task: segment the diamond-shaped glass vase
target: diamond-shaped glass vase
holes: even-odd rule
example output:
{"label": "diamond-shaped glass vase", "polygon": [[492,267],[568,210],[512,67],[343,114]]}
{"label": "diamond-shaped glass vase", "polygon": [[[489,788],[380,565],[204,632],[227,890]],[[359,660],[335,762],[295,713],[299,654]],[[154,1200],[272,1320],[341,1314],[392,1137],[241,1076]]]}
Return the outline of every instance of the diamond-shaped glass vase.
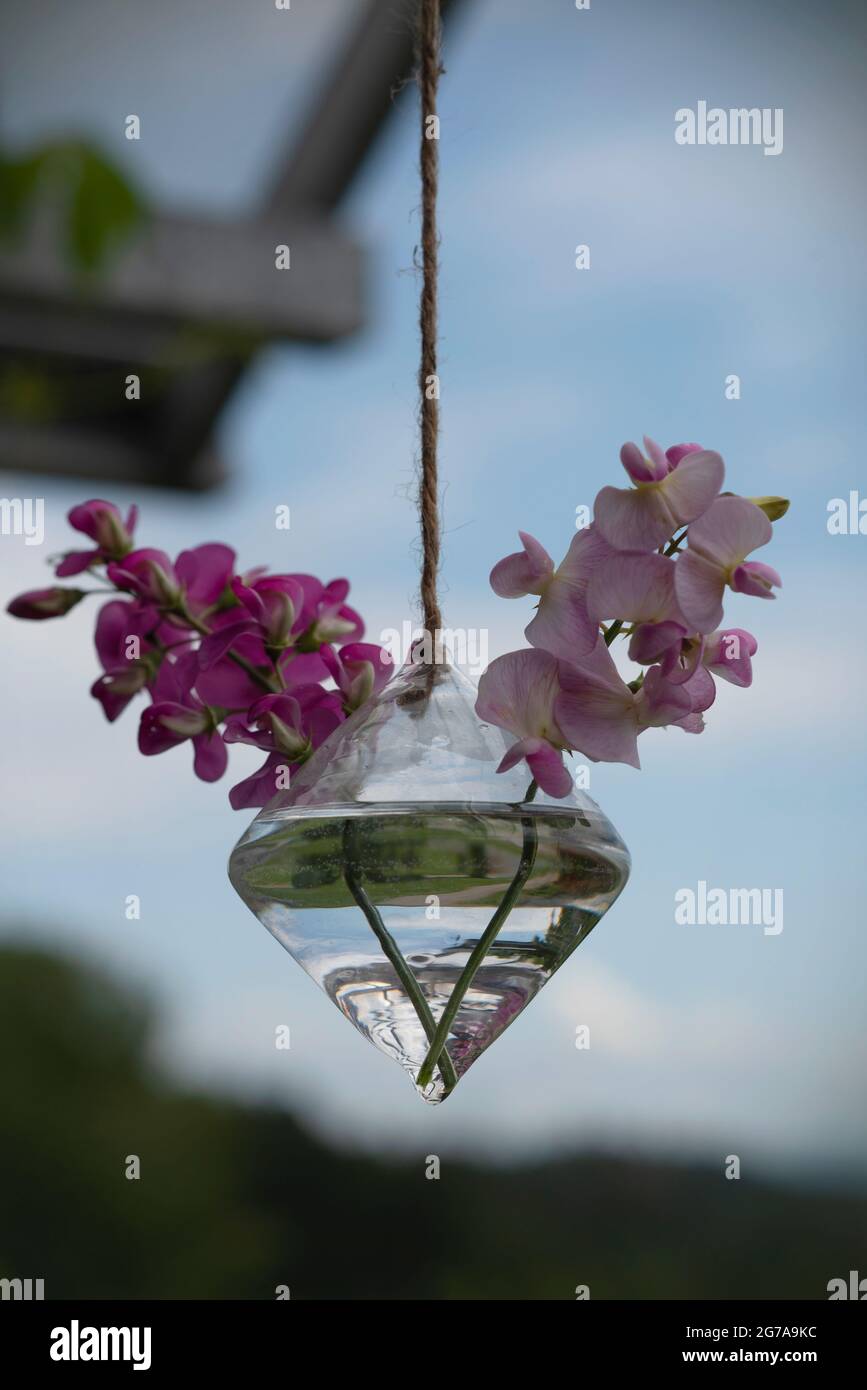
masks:
{"label": "diamond-shaped glass vase", "polygon": [[[425,1101],[438,1102],[521,1012],[608,910],[627,882],[630,855],[614,828],[593,801],[578,790],[562,801],[538,793],[528,802],[530,776],[524,763],[501,775],[495,771],[512,739],[475,715],[476,687],[448,660],[438,664],[408,663],[379,696],[349,717],[254,820],[231,854],[230,881],[251,910],[366,1038],[405,1068]],[[439,1028],[443,1038],[436,1061],[430,1055]]]}

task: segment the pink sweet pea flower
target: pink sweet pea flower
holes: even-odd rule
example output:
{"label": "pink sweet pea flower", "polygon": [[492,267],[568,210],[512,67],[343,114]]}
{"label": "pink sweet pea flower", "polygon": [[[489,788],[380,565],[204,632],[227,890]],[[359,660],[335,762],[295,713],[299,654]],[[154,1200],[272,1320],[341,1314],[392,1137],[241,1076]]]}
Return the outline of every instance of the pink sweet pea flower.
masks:
{"label": "pink sweet pea flower", "polygon": [[108,565],[106,573],[116,587],[133,593],[146,602],[165,608],[174,608],[181,598],[181,583],[169,558],[164,552],[150,548],[143,548],[129,553],[121,560]]}
{"label": "pink sweet pea flower", "polygon": [[[263,697],[263,688],[227,655],[198,674],[196,682],[197,691],[208,704],[219,705],[232,710],[245,709]],[[288,648],[279,659],[278,663],[284,689],[291,692],[299,686],[326,680],[329,673],[319,653],[299,654],[295,648]],[[274,667],[258,635],[242,633],[232,644],[232,650],[247,661],[267,679],[273,678]]]}
{"label": "pink sweet pea flower", "polygon": [[[118,599],[104,604],[98,614],[95,632],[95,646],[104,674],[97,678],[90,690],[91,695],[99,701],[109,722],[116,720],[134,696],[152,681],[155,667],[146,658],[153,648],[146,638],[160,623],[157,609]],[[135,648],[140,654],[136,657],[129,654]],[[129,638],[138,639],[131,645]]]}
{"label": "pink sweet pea flower", "polygon": [[227,545],[211,542],[183,551],[176,560],[174,570],[183,591],[185,607],[195,617],[199,618],[209,610],[215,607],[226,594],[232,579],[236,557],[235,551]]}
{"label": "pink sweet pea flower", "polygon": [[650,665],[661,661],[667,678],[676,681],[684,681],[695,668],[701,654],[701,641],[694,641],[686,620],[678,607],[675,591],[675,561],[662,555],[637,552],[623,552],[603,561],[590,580],[587,592],[587,605],[590,616],[598,622],[618,618],[634,625],[629,648],[629,658],[639,664]]}
{"label": "pink sweet pea flower", "polygon": [[753,635],[742,629],[733,628],[712,633],[706,638],[702,661],[708,671],[742,688],[750,687],[752,681],[751,657],[757,652],[757,641]]}
{"label": "pink sweet pea flower", "polygon": [[763,563],[746,561],[747,555],[772,539],[772,525],[760,507],[742,497],[726,496],[717,499],[704,516],[689,528],[688,549],[679,558],[676,565],[676,592],[680,607],[691,627],[706,634],[719,626],[723,617],[722,598],[727,585],[736,591],[764,598],[773,598],[772,587],[781,587],[781,580],[776,571]]}
{"label": "pink sweet pea flower", "polygon": [[67,552],[57,566],[55,572],[58,577],[66,577],[80,573],[94,565],[120,559],[132,549],[133,542],[132,537],[137,517],[137,507],[131,506],[124,523],[117,507],[112,503],[99,499],[93,499],[72,508],[68,514],[70,524],[96,542],[96,547],[92,550]]}
{"label": "pink sweet pea flower", "polygon": [[344,646],[337,652],[328,644],[321,646],[320,655],[343,697],[343,707],[348,712],[354,711],[383,688],[393,673],[394,664],[388,652],[383,648],[374,644],[353,643]]}
{"label": "pink sweet pea flower", "polygon": [[529,533],[519,531],[519,536],[524,550],[509,555],[495,565],[490,574],[490,583],[495,593],[504,598],[516,598],[532,594],[542,596],[554,574],[553,560],[541,544]]}
{"label": "pink sweet pea flower", "polygon": [[621,451],[621,462],[635,485],[632,489],[603,488],[597,496],[594,507],[595,524],[603,539],[617,550],[652,551],[669,539],[677,529],[702,517],[718,494],[724,480],[724,464],[719,454],[689,445],[674,446],[666,453],[653,441],[645,437],[646,457],[633,442],[625,444]]}
{"label": "pink sweet pea flower", "polygon": [[[241,606],[220,614],[212,624],[213,631],[201,643],[200,661],[204,670],[212,668],[233,649],[258,666],[262,660],[286,659],[279,654],[292,649],[300,655],[316,654],[323,644],[346,636],[359,637],[363,634],[363,624],[358,614],[342,602],[350,588],[346,580],[333,581],[327,586],[309,575],[264,575],[246,584],[243,579],[232,580],[232,588]],[[316,675],[306,674],[306,680],[324,679],[328,673],[317,657]],[[261,648],[262,658],[256,655]],[[256,639],[252,644],[246,638]]]}
{"label": "pink sweet pea flower", "polygon": [[194,771],[201,780],[210,782],[218,780],[224,774],[228,760],[228,753],[218,727],[220,712],[210,708],[200,700],[192,688],[199,670],[194,652],[186,652],[176,660],[164,659],[157,678],[155,702],[142,713],[138,741],[139,751],[146,756],[157,755],[190,739],[194,749]]}
{"label": "pink sweet pea flower", "polygon": [[553,708],[559,692],[557,659],[538,648],[509,653],[494,660],[480,680],[476,712],[481,719],[494,724],[517,736],[518,740],[507,752],[497,770],[503,773],[525,758],[531,773],[543,791],[554,797],[566,797],[572,789],[572,777],[563,763],[562,752],[569,746],[554,717]]}
{"label": "pink sweet pea flower", "polygon": [[665,452],[666,459],[669,465],[670,469],[676,468],[683,458],[692,453],[699,453],[703,451],[701,445],[696,443],[686,443],[684,444],[670,446]]}
{"label": "pink sweet pea flower", "polygon": [[292,643],[293,630],[304,607],[305,597],[303,588],[295,577],[286,575],[266,576],[247,584],[237,577],[232,581],[231,588],[240,603],[240,609],[231,609],[221,615],[212,632],[203,639],[200,650],[200,666],[206,670],[215,665],[237,644],[239,638],[247,634],[257,637],[267,655],[275,657]]}
{"label": "pink sweet pea flower", "polygon": [[634,691],[622,680],[604,643],[600,641],[590,660],[581,666],[560,662],[559,680],[562,689],[554,704],[554,714],[570,746],[593,761],[622,762],[640,769],[637,745],[638,735],[648,728],[675,724],[690,732],[699,732],[703,726],[701,711],[709,706],[714,697],[713,681],[701,667],[686,681],[676,684],[666,680],[659,666],[650,667],[638,692]]}
{"label": "pink sweet pea flower", "polygon": [[37,621],[63,616],[86,596],[85,590],[67,589],[57,586],[22,593],[10,601],[6,610],[10,615],[22,619]]}
{"label": "pink sweet pea flower", "polygon": [[299,686],[293,695],[281,694],[267,695],[252,706],[245,718],[237,717],[227,721],[224,738],[227,743],[242,742],[270,752],[262,767],[231,789],[229,795],[230,803],[235,810],[265,805],[284,784],[282,780],[288,767],[304,761],[338,726],[344,718],[339,695],[335,692],[327,692],[317,685]]}
{"label": "pink sweet pea flower", "polygon": [[305,596],[303,609],[295,628],[298,649],[303,652],[317,651],[324,643],[358,641],[364,636],[364,624],[359,614],[344,602],[351,588],[347,579],[335,579],[324,585],[312,576],[302,574],[293,576],[302,586]]}
{"label": "pink sweet pea flower", "polygon": [[611,551],[592,525],[576,533],[560,566],[555,570],[551,558],[538,541],[527,533],[519,532],[524,549],[507,557],[496,565],[490,575],[491,586],[498,595],[511,598],[534,594],[540,597],[537,613],[525,630],[526,639],[534,646],[566,660],[592,650],[598,635],[598,625],[588,617],[585,598],[587,588],[594,566]]}

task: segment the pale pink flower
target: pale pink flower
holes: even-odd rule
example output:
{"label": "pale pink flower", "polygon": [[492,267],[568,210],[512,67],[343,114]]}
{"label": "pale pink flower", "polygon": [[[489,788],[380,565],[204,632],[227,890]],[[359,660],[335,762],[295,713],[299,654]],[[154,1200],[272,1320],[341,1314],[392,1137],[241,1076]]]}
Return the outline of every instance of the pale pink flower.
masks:
{"label": "pale pink flower", "polygon": [[687,679],[698,663],[701,653],[701,639],[696,640],[678,606],[675,590],[675,561],[657,553],[622,552],[602,562],[591,579],[587,592],[588,613],[598,622],[616,618],[634,625],[628,651],[631,660],[643,665],[661,662],[667,679],[677,682]]}
{"label": "pale pink flower", "polygon": [[551,558],[538,541],[527,533],[519,532],[524,549],[501,560],[491,572],[490,581],[495,592],[502,597],[514,598],[532,594],[540,597],[536,615],[527,626],[525,634],[531,644],[566,660],[592,650],[598,635],[598,625],[589,618],[586,605],[586,591],[594,566],[611,551],[592,525],[576,533],[560,566],[555,569]]}
{"label": "pale pink flower", "polygon": [[502,759],[497,771],[504,772],[525,758],[532,775],[544,791],[555,797],[566,797],[572,788],[572,779],[563,762],[562,752],[569,746],[553,714],[554,704],[559,694],[558,661],[548,653],[534,648],[507,654],[494,660],[480,680],[476,712],[480,719],[490,722],[517,736],[517,740]]}
{"label": "pale pink flower", "polygon": [[707,633],[717,628],[723,619],[723,596],[727,585],[734,591],[764,598],[775,598],[771,588],[781,586],[781,579],[775,570],[760,562],[747,561],[746,557],[757,548],[766,544],[772,537],[772,525],[761,508],[744,497],[726,496],[717,499],[705,515],[689,528],[688,549],[679,558],[676,565],[676,594],[681,610],[691,627],[700,632]]}
{"label": "pale pink flower", "polygon": [[757,639],[744,629],[732,628],[711,633],[705,640],[702,661],[707,670],[713,675],[724,679],[739,687],[749,687],[752,682],[752,668],[751,659],[757,651]]}
{"label": "pale pink flower", "polygon": [[599,643],[590,661],[581,665],[560,664],[559,679],[562,691],[554,703],[554,715],[569,746],[593,761],[621,762],[640,768],[637,746],[638,735],[648,728],[677,725],[689,732],[699,732],[703,726],[701,714],[714,700],[713,680],[701,667],[687,680],[677,684],[667,681],[658,665],[649,669],[639,690],[634,691],[621,677],[603,641]]}
{"label": "pale pink flower", "polygon": [[702,516],[719,493],[724,477],[724,464],[719,454],[690,445],[674,446],[666,453],[652,440],[645,436],[646,457],[634,443],[625,444],[621,451],[621,462],[634,484],[634,488],[620,489],[608,485],[598,493],[594,507],[595,525],[604,540],[617,550],[652,551],[667,541],[678,529]]}

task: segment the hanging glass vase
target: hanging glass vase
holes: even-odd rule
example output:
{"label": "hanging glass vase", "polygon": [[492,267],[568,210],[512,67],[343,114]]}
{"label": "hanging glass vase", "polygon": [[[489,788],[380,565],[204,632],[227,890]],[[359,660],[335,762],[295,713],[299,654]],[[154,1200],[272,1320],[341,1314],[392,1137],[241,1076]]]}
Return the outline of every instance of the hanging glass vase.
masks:
{"label": "hanging glass vase", "polygon": [[366,1038],[405,1068],[425,1101],[441,1102],[476,1059],[494,1042],[593,928],[621,892],[629,873],[629,853],[614,828],[592,800],[578,790],[562,801],[537,793],[524,763],[501,775],[495,772],[510,739],[475,715],[476,688],[447,658],[437,664],[410,661],[378,697],[351,715],[256,818],[231,854],[230,880],[247,905]]}

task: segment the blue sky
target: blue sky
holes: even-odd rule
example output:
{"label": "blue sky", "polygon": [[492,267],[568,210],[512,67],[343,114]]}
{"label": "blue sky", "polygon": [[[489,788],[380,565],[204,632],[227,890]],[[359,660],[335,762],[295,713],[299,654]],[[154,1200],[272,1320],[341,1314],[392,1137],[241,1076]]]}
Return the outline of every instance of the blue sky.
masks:
{"label": "blue sky", "polygon": [[[575,508],[619,476],[618,448],[626,438],[695,439],[723,453],[732,490],[792,497],[768,556],[785,580],[775,605],[736,599],[726,614],[759,637],[753,689],[723,688],[698,741],[673,730],[644,736],[642,770],[594,766],[590,789],[631,847],[634,877],[610,916],[442,1108],[427,1110],[398,1071],[362,1042],[233,896],[224,861],[247,819],[228,810],[223,789],[195,783],[185,751],[143,761],[131,715],[109,729],[86,692],[94,671],[87,612],[41,629],[3,619],[6,788],[0,849],[9,927],[62,943],[149,987],[164,1011],[161,1059],[199,1082],[283,1098],[348,1142],[511,1155],[574,1141],[649,1146],[778,1167],[864,1165],[865,867],[860,832],[864,766],[862,603],[865,537],[827,535],[827,501],[863,486],[865,269],[859,245],[867,211],[860,168],[865,20],[854,6],[804,4],[595,1],[585,13],[563,0],[478,0],[450,30],[442,95],[442,467],[446,482],[445,606],[449,625],[489,628],[491,656],[520,644],[530,607],[494,598],[487,571],[526,528],[560,558],[571,537]],[[171,549],[217,537],[237,545],[243,563],[349,576],[372,637],[414,615],[417,552],[409,485],[415,460],[416,280],[410,269],[418,233],[415,111],[404,101],[339,216],[369,251],[371,322],[359,337],[331,349],[274,348],[260,358],[225,413],[218,442],[233,475],[225,490],[201,498],[142,494],[141,539]],[[162,202],[236,214],[252,203],[305,107],[323,50],[352,5],[298,0],[289,13],[193,0],[180,9],[93,0],[72,9],[52,1],[0,16],[0,48],[20,59],[3,77],[2,127],[15,141],[76,127],[101,138]],[[771,159],[754,147],[678,147],[673,112],[702,100],[721,107],[783,107],[784,153]],[[715,886],[783,888],[786,927],[774,938],[755,927],[675,926],[674,893],[703,879]],[[65,510],[92,489],[45,482],[48,534],[43,551],[2,538],[0,569],[4,594],[41,583],[45,554],[66,546]],[[142,115],[140,145],[121,139],[123,116]],[[292,507],[289,537],[272,527],[275,504]],[[274,1051],[274,1026],[292,1025],[292,1052]],[[142,895],[142,921],[124,920],[126,894]],[[28,495],[33,485],[5,474],[3,495]],[[591,1024],[590,1052],[573,1047],[576,1024]],[[574,269],[576,244],[591,245],[591,269]],[[727,374],[741,376],[741,399],[724,398]]]}

